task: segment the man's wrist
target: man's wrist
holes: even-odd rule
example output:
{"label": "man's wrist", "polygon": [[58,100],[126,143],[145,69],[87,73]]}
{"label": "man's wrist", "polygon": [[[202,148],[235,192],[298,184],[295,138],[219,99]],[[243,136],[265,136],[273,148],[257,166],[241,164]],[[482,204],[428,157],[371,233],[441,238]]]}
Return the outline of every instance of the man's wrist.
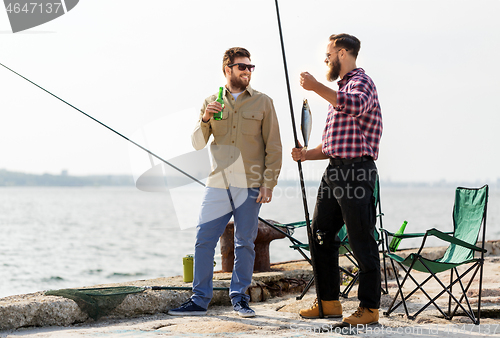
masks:
{"label": "man's wrist", "polygon": [[312,159],[308,157],[308,153],[310,156],[310,151],[311,151],[310,149],[306,149],[304,153],[304,160],[310,160]]}
{"label": "man's wrist", "polygon": [[274,187],[275,187],[277,183],[276,181],[272,181],[271,183],[271,179],[267,179],[266,182],[263,183],[260,188],[265,188],[272,192]]}

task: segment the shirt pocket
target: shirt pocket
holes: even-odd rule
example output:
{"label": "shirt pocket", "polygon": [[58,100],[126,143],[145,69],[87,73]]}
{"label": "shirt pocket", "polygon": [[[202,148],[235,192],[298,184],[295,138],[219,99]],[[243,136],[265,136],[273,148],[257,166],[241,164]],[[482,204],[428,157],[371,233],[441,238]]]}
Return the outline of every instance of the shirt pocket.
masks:
{"label": "shirt pocket", "polygon": [[220,120],[216,120],[212,119],[211,122],[212,131],[214,135],[226,135],[228,132],[228,123],[229,111],[225,110],[222,115],[222,119]]}
{"label": "shirt pocket", "polygon": [[261,134],[261,127],[264,113],[260,112],[243,112],[242,115],[242,123],[241,132],[246,135],[256,135]]}

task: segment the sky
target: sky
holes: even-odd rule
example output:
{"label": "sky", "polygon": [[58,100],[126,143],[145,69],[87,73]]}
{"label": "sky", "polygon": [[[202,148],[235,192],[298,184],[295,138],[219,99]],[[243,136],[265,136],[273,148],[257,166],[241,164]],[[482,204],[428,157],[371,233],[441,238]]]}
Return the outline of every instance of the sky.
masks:
{"label": "sky", "polygon": [[[190,137],[204,99],[226,83],[222,73],[222,55],[229,47],[242,46],[249,50],[256,68],[251,83],[253,88],[265,93],[273,99],[279,120],[283,147],[283,178],[297,179],[297,166],[289,156],[294,143],[274,0],[245,0],[183,1],[81,0],[72,11],[48,23],[22,32],[12,33],[6,12],[0,9],[0,62],[25,76],[105,124],[167,160],[192,151]],[[497,17],[500,7],[499,0],[451,1],[400,0],[396,1],[310,1],[280,0],[279,4],[295,119],[299,126],[302,100],[307,98],[314,117],[310,145],[320,144],[328,104],[314,93],[303,90],[299,85],[299,72],[307,71],[336,90],[338,84],[326,82],[325,54],[329,36],[334,33],[350,33],[361,39],[361,48],[357,62],[376,83],[382,110],[384,129],[377,163],[382,181],[475,181],[492,184],[499,179],[500,109],[498,94],[500,86],[500,22]],[[0,169],[25,172],[59,174],[63,169],[72,175],[109,174],[137,174],[151,166],[149,157],[109,130],[0,66],[0,115]],[[318,179],[327,164],[323,161],[304,162],[305,179]]]}

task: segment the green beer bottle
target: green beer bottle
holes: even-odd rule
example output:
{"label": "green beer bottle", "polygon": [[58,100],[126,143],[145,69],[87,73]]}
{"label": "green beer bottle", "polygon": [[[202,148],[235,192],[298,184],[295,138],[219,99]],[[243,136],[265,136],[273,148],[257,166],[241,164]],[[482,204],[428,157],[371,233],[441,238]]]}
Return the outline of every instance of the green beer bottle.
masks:
{"label": "green beer bottle", "polygon": [[214,120],[221,120],[222,118],[222,112],[224,108],[223,93],[223,87],[220,87],[219,90],[218,96],[216,100],[218,102],[222,105],[222,110],[219,112],[214,114],[213,116]]}
{"label": "green beer bottle", "polygon": [[[389,243],[389,248],[391,252],[395,252],[397,249],[402,239],[397,237],[393,237],[390,244]],[[407,224],[407,221],[404,221],[402,225],[395,235],[402,235],[404,232],[405,228]]]}

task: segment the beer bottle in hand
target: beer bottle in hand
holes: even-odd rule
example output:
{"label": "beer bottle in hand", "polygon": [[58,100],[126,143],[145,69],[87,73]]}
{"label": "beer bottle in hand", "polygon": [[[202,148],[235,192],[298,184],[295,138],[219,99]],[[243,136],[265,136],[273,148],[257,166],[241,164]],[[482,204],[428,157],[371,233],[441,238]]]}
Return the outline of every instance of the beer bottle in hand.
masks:
{"label": "beer bottle in hand", "polygon": [[214,114],[213,116],[214,120],[221,120],[222,118],[222,112],[224,108],[223,93],[223,87],[220,87],[219,90],[218,96],[216,100],[218,102],[222,105],[222,110],[219,112]]}

